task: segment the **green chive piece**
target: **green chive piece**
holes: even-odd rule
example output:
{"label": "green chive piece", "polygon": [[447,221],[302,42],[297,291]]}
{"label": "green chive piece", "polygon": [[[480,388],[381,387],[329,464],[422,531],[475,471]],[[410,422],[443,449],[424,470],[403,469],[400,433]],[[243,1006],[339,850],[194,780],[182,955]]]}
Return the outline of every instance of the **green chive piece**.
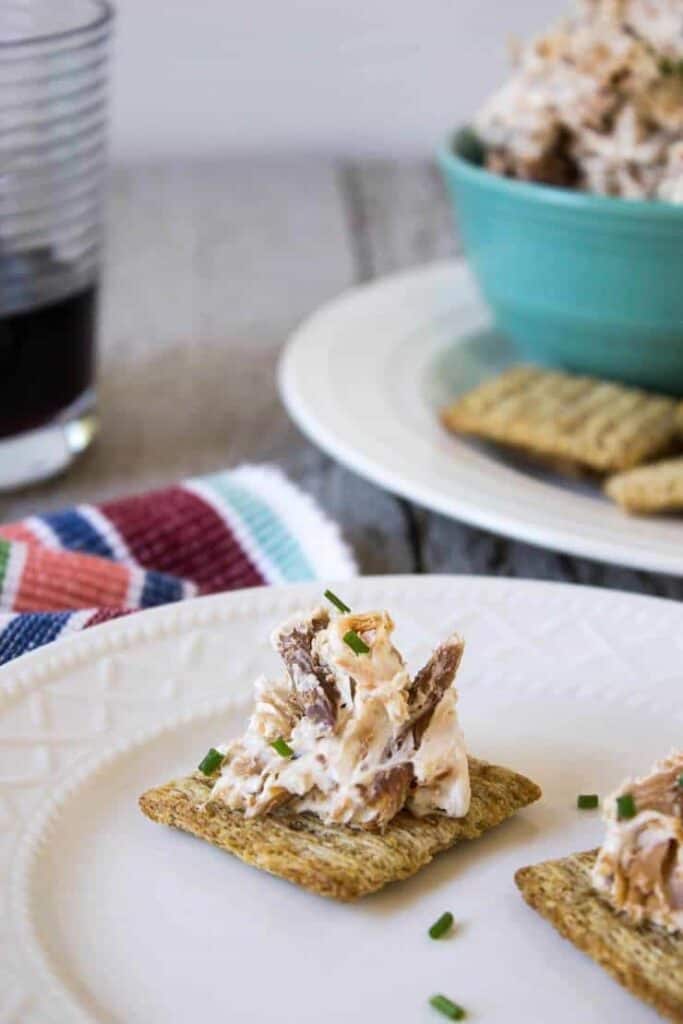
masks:
{"label": "green chive piece", "polygon": [[599,806],[599,798],[597,794],[579,794],[577,797],[577,808],[583,810],[594,809]]}
{"label": "green chive piece", "polygon": [[444,912],[434,924],[429,929],[429,934],[432,939],[438,939],[451,930],[454,920],[452,913],[448,912]]}
{"label": "green chive piece", "polygon": [[659,69],[662,74],[669,75],[675,75],[683,76],[683,60],[673,60],[667,57],[663,57],[659,62]]}
{"label": "green chive piece", "polygon": [[224,757],[221,753],[214,748],[210,748],[198,767],[201,772],[208,776],[212,775],[222,764]]}
{"label": "green chive piece", "polygon": [[284,758],[289,758],[293,757],[294,753],[292,749],[282,737],[281,737],[270,743],[271,746],[278,754]]}
{"label": "green chive piece", "polygon": [[357,654],[365,654],[369,653],[370,649],[365,643],[355,630],[350,630],[343,636],[343,641]]}
{"label": "green chive piece", "polygon": [[683,788],[683,773],[678,776],[677,783],[679,787]]}
{"label": "green chive piece", "polygon": [[328,589],[324,593],[325,598],[337,608],[341,613],[349,613],[351,610],[338,596]]}
{"label": "green chive piece", "polygon": [[454,151],[470,163],[480,166],[484,164],[486,153],[485,146],[473,130],[466,126],[457,133],[453,142],[453,147]]}
{"label": "green chive piece", "polygon": [[431,997],[429,1001],[431,1006],[440,1012],[445,1016],[452,1020],[461,1020],[465,1019],[466,1015],[464,1008],[442,995],[438,994]]}
{"label": "green chive piece", "polygon": [[617,814],[618,820],[624,820],[631,819],[636,816],[637,810],[633,794],[627,793],[616,798]]}

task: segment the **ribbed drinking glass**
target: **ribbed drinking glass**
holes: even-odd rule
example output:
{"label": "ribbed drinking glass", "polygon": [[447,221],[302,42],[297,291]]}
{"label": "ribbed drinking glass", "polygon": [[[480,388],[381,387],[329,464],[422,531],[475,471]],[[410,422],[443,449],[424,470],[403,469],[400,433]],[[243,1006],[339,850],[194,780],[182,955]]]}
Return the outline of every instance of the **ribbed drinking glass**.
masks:
{"label": "ribbed drinking glass", "polygon": [[98,287],[102,241],[103,195],[106,160],[107,90],[108,55],[113,13],[106,0],[0,0],[0,488],[14,488],[63,470],[91,441],[97,428],[94,382]]}

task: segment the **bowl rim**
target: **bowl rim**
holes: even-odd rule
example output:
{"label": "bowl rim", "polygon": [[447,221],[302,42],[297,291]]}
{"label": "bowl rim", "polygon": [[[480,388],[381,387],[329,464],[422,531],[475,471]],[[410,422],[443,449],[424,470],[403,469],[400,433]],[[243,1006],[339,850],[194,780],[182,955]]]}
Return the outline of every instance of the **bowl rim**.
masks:
{"label": "bowl rim", "polygon": [[458,174],[463,179],[492,191],[560,208],[595,213],[600,211],[629,219],[640,219],[646,216],[658,220],[671,222],[672,218],[683,220],[683,203],[678,204],[665,200],[641,200],[599,195],[542,183],[522,181],[496,174],[468,160],[455,149],[459,130],[450,134],[438,148],[437,157],[441,166]]}

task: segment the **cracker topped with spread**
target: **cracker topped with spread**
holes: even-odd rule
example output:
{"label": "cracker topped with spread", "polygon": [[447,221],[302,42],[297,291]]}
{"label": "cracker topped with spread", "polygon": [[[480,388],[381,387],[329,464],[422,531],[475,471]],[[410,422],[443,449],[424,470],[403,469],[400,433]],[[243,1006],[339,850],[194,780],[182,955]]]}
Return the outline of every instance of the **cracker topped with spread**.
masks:
{"label": "cracker topped with spread", "polygon": [[210,750],[195,773],[142,794],[140,809],[151,819],[193,833],[251,863],[326,896],[349,901],[415,872],[436,854],[462,839],[473,839],[541,796],[539,787],[522,775],[469,758],[458,716],[454,681],[465,647],[456,633],[438,645],[423,668],[412,677],[392,640],[394,624],[387,611],[354,614],[332,594],[339,615],[322,608],[295,616],[273,633],[273,645],[283,661],[284,671],[279,680],[257,680],[253,712],[244,735]]}
{"label": "cracker topped with spread", "polygon": [[668,452],[676,440],[680,427],[678,402],[670,398],[610,382],[521,364],[512,368],[463,395],[442,411],[442,422],[452,432],[476,436],[554,461],[572,465],[600,474],[614,473],[634,467]]}
{"label": "cracker topped with spread", "polygon": [[578,947],[589,954],[618,981],[673,1021],[683,1021],[683,753],[678,751],[656,765],[648,776],[626,782],[605,803],[606,833],[602,848],[518,870],[515,880],[526,901]]}

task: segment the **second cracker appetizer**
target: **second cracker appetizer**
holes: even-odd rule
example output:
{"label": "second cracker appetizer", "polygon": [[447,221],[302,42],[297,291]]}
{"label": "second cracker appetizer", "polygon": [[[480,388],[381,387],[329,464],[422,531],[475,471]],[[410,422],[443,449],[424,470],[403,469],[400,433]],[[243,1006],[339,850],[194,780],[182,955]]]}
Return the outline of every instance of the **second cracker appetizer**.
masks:
{"label": "second cracker appetizer", "polygon": [[601,849],[521,869],[515,879],[527,902],[634,994],[655,1007],[665,1018],[683,1022],[683,752],[677,752],[655,765],[650,775],[624,783],[605,803],[606,835]]}

